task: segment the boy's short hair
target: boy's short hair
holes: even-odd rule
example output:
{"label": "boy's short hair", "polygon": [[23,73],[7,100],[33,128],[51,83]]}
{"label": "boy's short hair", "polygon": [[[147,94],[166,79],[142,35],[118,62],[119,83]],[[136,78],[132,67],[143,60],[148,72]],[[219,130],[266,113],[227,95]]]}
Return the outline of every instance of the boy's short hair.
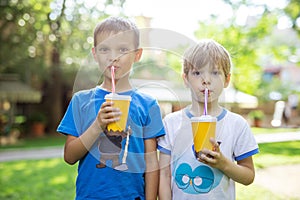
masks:
{"label": "boy's short hair", "polygon": [[139,30],[136,25],[136,24],[131,21],[128,19],[120,17],[109,17],[104,20],[97,25],[94,31],[94,45],[96,48],[97,44],[97,35],[104,33],[117,33],[121,32],[132,31],[134,35],[135,47],[138,48],[139,46],[140,35]]}
{"label": "boy's short hair", "polygon": [[200,68],[205,66],[208,64],[213,67],[217,66],[221,69],[222,69],[226,77],[230,74],[231,64],[231,58],[229,53],[222,45],[215,41],[211,39],[202,39],[199,43],[187,49],[184,54],[183,61],[183,73],[187,75],[189,71],[195,68]]}

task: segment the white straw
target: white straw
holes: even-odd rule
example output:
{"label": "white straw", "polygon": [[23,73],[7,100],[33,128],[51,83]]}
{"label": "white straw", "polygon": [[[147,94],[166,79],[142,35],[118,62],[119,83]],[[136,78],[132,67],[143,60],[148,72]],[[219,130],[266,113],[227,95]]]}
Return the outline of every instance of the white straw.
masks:
{"label": "white straw", "polygon": [[128,152],[129,138],[129,130],[127,131],[126,142],[124,150],[124,154],[122,159],[122,163],[126,163],[126,160]]}
{"label": "white straw", "polygon": [[207,112],[207,108],[208,94],[208,90],[206,87],[205,89],[204,96],[205,94],[204,101],[204,115],[205,115],[209,114]]}

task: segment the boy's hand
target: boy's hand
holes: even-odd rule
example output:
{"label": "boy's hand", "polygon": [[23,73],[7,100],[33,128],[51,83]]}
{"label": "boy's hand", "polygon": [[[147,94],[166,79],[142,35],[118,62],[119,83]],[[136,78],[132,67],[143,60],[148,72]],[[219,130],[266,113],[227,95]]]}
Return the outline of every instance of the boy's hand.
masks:
{"label": "boy's hand", "polygon": [[112,107],[113,103],[114,102],[104,102],[101,106],[97,116],[96,122],[97,121],[99,128],[100,126],[102,130],[106,130],[108,124],[116,121],[120,120],[120,117],[121,113],[119,108],[116,108]]}
{"label": "boy's hand", "polygon": [[214,138],[210,138],[210,141],[213,145],[213,150],[204,149],[202,150],[202,154],[198,160],[212,167],[220,169],[224,168],[224,166],[227,160],[223,155],[220,150],[219,145]]}

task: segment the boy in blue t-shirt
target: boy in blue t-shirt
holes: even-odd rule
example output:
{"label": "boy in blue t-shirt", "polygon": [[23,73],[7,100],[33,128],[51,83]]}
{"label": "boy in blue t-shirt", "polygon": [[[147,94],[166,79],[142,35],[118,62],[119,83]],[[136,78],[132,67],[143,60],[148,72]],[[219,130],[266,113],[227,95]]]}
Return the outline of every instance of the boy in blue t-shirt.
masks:
{"label": "boy in blue t-shirt", "polygon": [[[151,97],[142,93],[131,87],[129,80],[129,76],[132,65],[140,60],[142,54],[142,50],[139,46],[139,31],[134,23],[124,18],[110,17],[103,21],[95,28],[94,35],[94,47],[92,50],[94,58],[103,74],[103,82],[94,88],[75,93],[62,120],[57,129],[58,132],[67,135],[64,152],[64,159],[69,164],[74,164],[79,160],[78,173],[76,184],[76,199],[156,199],[158,187],[158,163],[156,149],[156,138],[165,134],[161,118],[161,114],[157,101]],[[112,107],[113,103],[105,101],[104,97],[111,92],[113,85],[111,74],[112,65],[115,70],[115,92],[120,95],[130,95],[131,99],[127,123],[127,132],[115,132],[107,131],[107,125],[112,122],[118,121],[121,115],[120,109]],[[126,161],[126,168],[121,167],[124,159],[125,145],[128,150]],[[127,133],[131,135],[127,139]]]}

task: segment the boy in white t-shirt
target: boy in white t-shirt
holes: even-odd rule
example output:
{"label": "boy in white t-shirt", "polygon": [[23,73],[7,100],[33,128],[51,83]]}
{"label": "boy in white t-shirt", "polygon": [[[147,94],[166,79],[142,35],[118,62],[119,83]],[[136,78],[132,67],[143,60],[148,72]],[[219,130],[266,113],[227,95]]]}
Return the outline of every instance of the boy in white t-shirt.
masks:
{"label": "boy in white t-shirt", "polygon": [[[164,120],[166,135],[158,139],[158,148],[160,151],[160,172],[159,199],[190,199],[235,199],[235,182],[248,185],[253,182],[255,175],[254,164],[253,166],[252,155],[258,153],[258,146],[246,120],[239,115],[231,112],[220,106],[218,102],[219,97],[224,89],[229,85],[230,79],[231,58],[227,50],[221,45],[214,40],[206,39],[185,51],[183,66],[183,79],[186,86],[191,89],[192,99],[192,104],[181,110],[167,115]],[[200,159],[196,160],[193,150],[193,138],[190,118],[194,116],[201,116],[204,110],[205,89],[208,89],[208,101],[207,108],[208,114],[217,117],[216,138],[210,138],[214,150],[204,149]]]}

